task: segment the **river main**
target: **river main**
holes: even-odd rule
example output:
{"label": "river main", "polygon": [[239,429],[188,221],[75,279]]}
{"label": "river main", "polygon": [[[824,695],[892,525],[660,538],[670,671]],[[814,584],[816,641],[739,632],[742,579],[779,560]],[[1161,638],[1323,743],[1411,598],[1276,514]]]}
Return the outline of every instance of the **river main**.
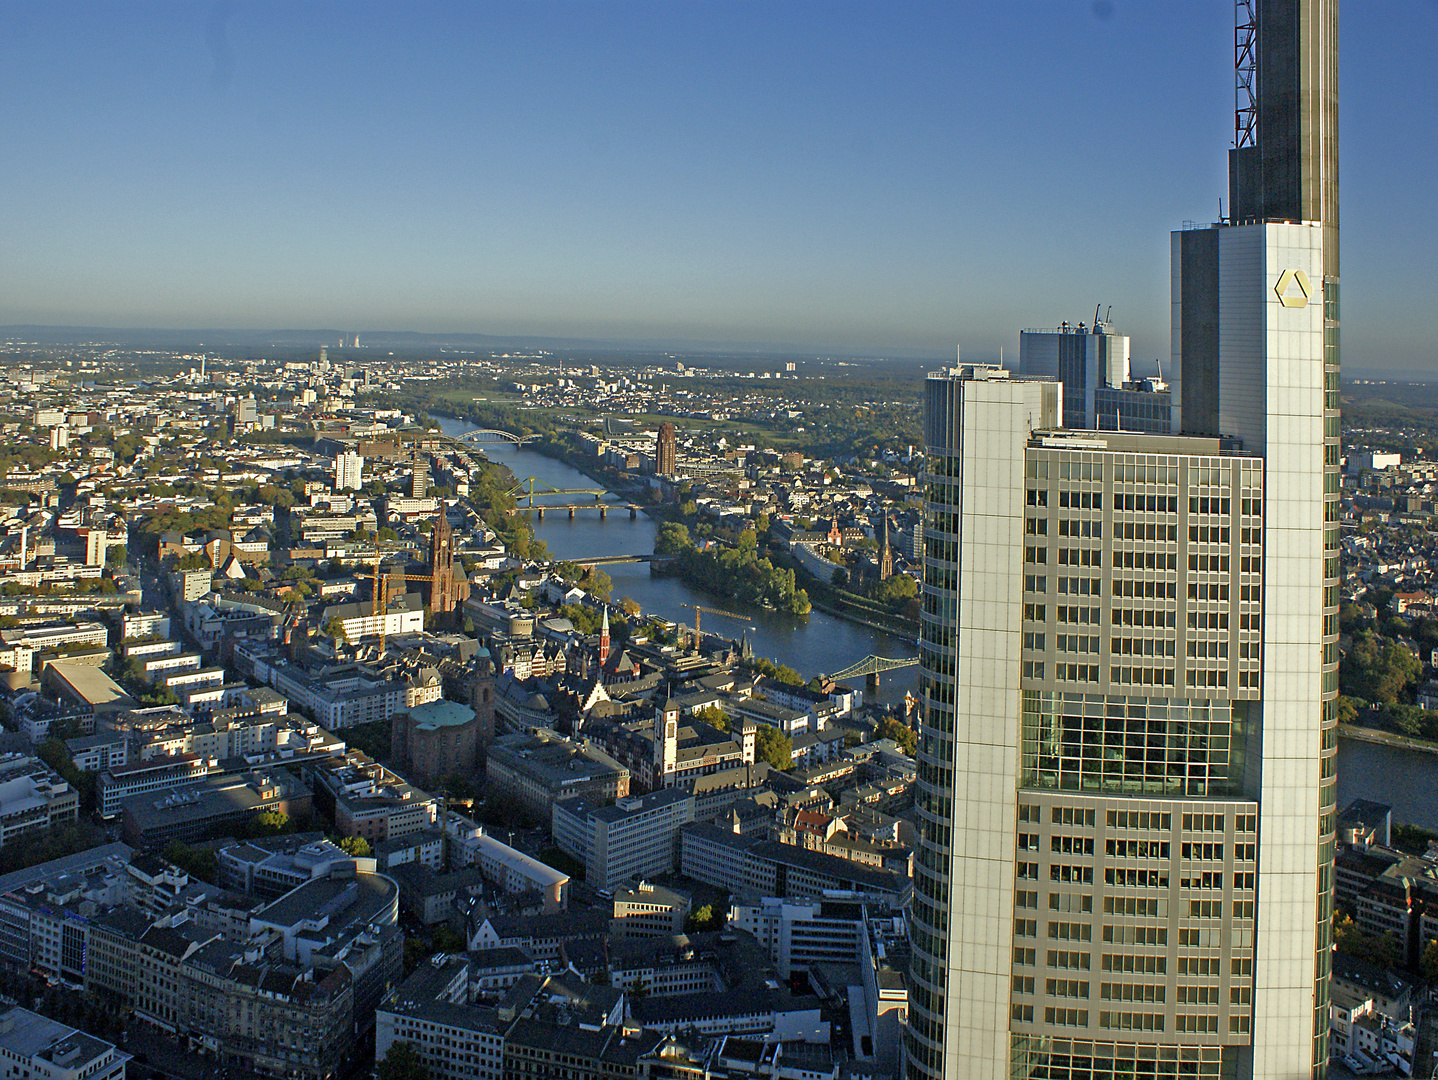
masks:
{"label": "river main", "polygon": [[[651,578],[646,562],[604,566],[613,582],[613,598],[630,597],[640,604],[645,613],[692,625],[694,612],[683,604],[697,604],[728,611],[745,618],[738,620],[704,614],[704,630],[737,638],[746,632],[756,654],[790,666],[808,678],[821,672],[836,672],[871,654],[894,658],[915,657],[915,646],[899,638],[816,611],[804,617],[794,617],[703,593],[675,577]],[[543,520],[532,519],[535,535],[545,542],[552,558],[577,560],[605,556],[652,553],[657,525],[644,513],[631,521],[627,513],[609,513],[602,521],[595,510],[579,509],[571,520],[565,512],[547,513]],[[543,454],[507,443],[484,443],[485,456],[508,467],[520,481],[531,476],[553,488],[592,488],[600,485],[571,466]],[[881,701],[896,702],[917,686],[917,667],[885,674],[878,697]],[[440,418],[443,432],[455,437],[476,428],[463,420]],[[584,502],[586,496],[536,497],[536,504]],[[621,502],[609,495],[607,502]]]}
{"label": "river main", "polygon": [[[684,603],[724,609],[746,617],[743,622],[706,615],[704,624],[712,631],[737,636],[746,631],[757,654],[791,666],[807,676],[839,670],[869,654],[891,657],[913,657],[917,652],[909,642],[818,612],[796,618],[710,596],[674,577],[650,578],[647,563],[606,566],[614,585],[614,598],[633,597],[646,613],[693,625],[693,612]],[[1340,807],[1359,797],[1392,804],[1395,820],[1438,829],[1438,756],[1344,740],[1340,742],[1337,773]],[[572,520],[562,511],[532,522],[536,533],[556,559],[651,553],[656,529],[655,521],[643,514],[631,522],[627,513],[611,513],[602,521],[596,511],[580,509]],[[597,482],[562,462],[506,442],[482,447],[489,458],[507,465],[519,480],[531,476],[554,488],[593,488]],[[906,668],[885,676],[878,699],[896,703],[906,690],[916,690],[917,668]],[[444,417],[440,422],[445,433],[456,437],[475,428],[466,422]],[[563,496],[547,501],[568,503],[582,500],[585,496]]]}

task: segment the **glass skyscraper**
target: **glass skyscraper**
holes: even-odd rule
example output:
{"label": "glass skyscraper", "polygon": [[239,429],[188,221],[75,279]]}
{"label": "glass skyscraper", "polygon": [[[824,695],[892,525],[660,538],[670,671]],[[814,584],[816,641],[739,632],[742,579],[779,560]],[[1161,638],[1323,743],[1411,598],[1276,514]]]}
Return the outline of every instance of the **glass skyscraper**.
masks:
{"label": "glass skyscraper", "polygon": [[1066,428],[1063,382],[973,364],[928,378],[918,808],[922,840],[916,865],[907,1070],[910,1078],[1252,1077],[1291,1080],[1325,1074],[1333,848],[1338,550],[1336,0],[1241,0],[1236,65],[1240,87],[1229,220],[1173,236],[1173,435]]}

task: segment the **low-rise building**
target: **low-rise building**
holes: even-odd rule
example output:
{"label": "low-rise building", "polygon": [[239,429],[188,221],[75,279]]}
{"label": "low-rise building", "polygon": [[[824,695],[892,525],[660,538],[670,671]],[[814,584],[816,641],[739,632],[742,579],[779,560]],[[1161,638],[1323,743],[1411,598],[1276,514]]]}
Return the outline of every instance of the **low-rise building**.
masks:
{"label": "low-rise building", "polygon": [[501,1080],[503,1070],[504,1027],[495,1008],[472,1003],[470,965],[464,957],[442,955],[421,966],[382,1002],[376,1014],[375,1060],[382,1063],[394,1042],[406,1042],[417,1052],[434,1080]]}
{"label": "low-rise building", "polygon": [[550,914],[568,909],[569,875],[500,841],[487,833],[476,823],[457,814],[451,814],[446,819],[445,826],[450,836],[452,865],[476,867],[487,881],[494,883],[507,892],[516,894],[538,891],[543,898],[543,913]]}
{"label": "low-rise building", "polygon": [[41,760],[28,754],[12,753],[0,755],[0,848],[24,835],[47,829],[56,824],[78,820],[79,793]]}
{"label": "low-rise building", "polygon": [[119,1050],[109,1042],[20,1007],[13,1007],[0,1014],[0,1061],[5,1062],[5,1076],[21,1076],[35,1080],[124,1080],[129,1055]]}
{"label": "low-rise building", "polygon": [[308,821],[312,811],[311,792],[305,785],[282,770],[213,776],[200,782],[169,791],[157,798],[152,794],[130,796],[121,803],[123,819],[122,834],[128,844],[144,850],[156,850],[175,840],[193,842],[224,826],[232,825],[250,816],[268,811],[278,812],[298,821]]}
{"label": "low-rise building", "polygon": [[830,890],[871,894],[893,904],[906,905],[914,889],[910,878],[893,872],[870,867],[830,855],[753,836],[741,836],[710,824],[694,823],[680,830],[680,868],[683,875],[714,886],[755,895],[792,898],[821,897]]}
{"label": "low-rise building", "polygon": [[664,937],[682,934],[693,901],[686,893],[641,880],[632,887],[620,887],[613,890],[613,910],[612,935],[618,938]]}
{"label": "low-rise building", "polygon": [[629,792],[630,771],[607,754],[587,743],[569,740],[550,730],[541,729],[532,734],[513,734],[496,739],[487,752],[486,775],[489,797],[513,798],[533,817],[542,822],[550,822],[554,803],[560,799],[572,796],[587,796],[600,803],[626,797]]}

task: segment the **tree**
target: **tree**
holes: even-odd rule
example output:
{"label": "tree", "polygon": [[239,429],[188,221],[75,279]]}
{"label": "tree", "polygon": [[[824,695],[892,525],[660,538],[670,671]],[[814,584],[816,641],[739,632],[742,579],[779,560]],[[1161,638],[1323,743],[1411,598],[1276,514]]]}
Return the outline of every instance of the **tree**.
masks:
{"label": "tree", "polygon": [[1420,972],[1425,980],[1431,984],[1438,980],[1438,939],[1429,941],[1420,958]]}
{"label": "tree", "polygon": [[612,581],[609,575],[603,570],[596,567],[590,569],[581,582],[583,588],[591,594],[602,600],[607,600],[612,592]]}
{"label": "tree", "polygon": [[794,766],[792,755],[792,739],[777,728],[761,723],[757,729],[755,750],[756,761],[764,762],[781,771],[791,771]]}
{"label": "tree", "polygon": [[1358,927],[1350,916],[1335,916],[1334,937],[1338,951],[1384,968],[1396,967],[1402,960],[1401,944],[1394,934],[1372,934]]}
{"label": "tree", "polygon": [[721,929],[725,921],[723,913],[725,905],[721,905],[721,913],[717,914],[713,903],[705,905],[691,912],[686,920],[685,927],[686,932],[702,932]]}
{"label": "tree", "polygon": [[835,587],[840,589],[845,588],[849,584],[850,576],[846,569],[839,567],[834,570],[831,576],[831,584]]}
{"label": "tree", "polygon": [[673,522],[663,522],[655,533],[654,554],[669,555],[679,554],[691,545],[689,530],[684,524]]}
{"label": "tree", "polygon": [[121,544],[108,547],[106,551],[106,565],[113,570],[121,567],[125,564],[128,554],[126,545]]}
{"label": "tree", "polygon": [[178,840],[173,840],[163,849],[162,856],[166,861],[178,867],[194,877],[212,884],[218,882],[218,862],[216,853],[206,848],[194,847]]}
{"label": "tree", "polygon": [[620,607],[631,620],[642,613],[642,607],[637,601],[630,597],[626,596],[619,600]]}
{"label": "tree", "polygon": [[348,640],[343,621],[337,617],[332,617],[323,625],[323,632],[332,638],[336,645],[345,644]]}
{"label": "tree", "polygon": [[430,1080],[431,1074],[428,1066],[410,1042],[401,1040],[391,1044],[383,1061],[379,1063],[376,1073],[379,1080]]}
{"label": "tree", "polygon": [[372,855],[372,847],[366,838],[359,836],[346,836],[339,840],[337,846],[355,858],[364,858]]}
{"label": "tree", "polygon": [[892,717],[887,717],[879,725],[877,731],[877,737],[881,739],[891,739],[898,744],[905,754],[912,757],[917,753],[917,735],[914,730]]}
{"label": "tree", "polygon": [[722,708],[716,705],[706,706],[695,714],[695,718],[722,731],[731,731],[731,726],[730,718]]}
{"label": "tree", "polygon": [[1354,636],[1351,648],[1343,659],[1340,674],[1344,692],[1380,704],[1394,704],[1422,672],[1422,662],[1409,649],[1395,641],[1381,636],[1371,631],[1364,631]]}

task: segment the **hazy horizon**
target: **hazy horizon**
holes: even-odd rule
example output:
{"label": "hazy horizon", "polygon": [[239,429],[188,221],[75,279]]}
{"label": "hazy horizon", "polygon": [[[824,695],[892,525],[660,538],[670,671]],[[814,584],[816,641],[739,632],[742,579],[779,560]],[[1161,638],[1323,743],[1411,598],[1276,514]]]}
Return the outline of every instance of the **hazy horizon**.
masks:
{"label": "hazy horizon", "polygon": [[[1022,328],[1088,320],[1102,302],[1143,368],[1169,356],[1169,230],[1218,216],[1232,131],[1232,6],[1019,0],[1007,5],[660,4],[433,4],[407,8],[318,2],[302,5],[0,6],[0,85],[8,150],[0,190],[13,212],[0,262],[0,325],[242,331],[268,327],[404,327],[418,333],[563,340],[662,349],[928,358],[1009,356]],[[1438,153],[1428,55],[1438,27],[1435,5],[1347,5],[1342,30],[1343,311],[1346,372],[1430,371],[1435,353],[1422,318],[1436,239],[1427,181]]]}

